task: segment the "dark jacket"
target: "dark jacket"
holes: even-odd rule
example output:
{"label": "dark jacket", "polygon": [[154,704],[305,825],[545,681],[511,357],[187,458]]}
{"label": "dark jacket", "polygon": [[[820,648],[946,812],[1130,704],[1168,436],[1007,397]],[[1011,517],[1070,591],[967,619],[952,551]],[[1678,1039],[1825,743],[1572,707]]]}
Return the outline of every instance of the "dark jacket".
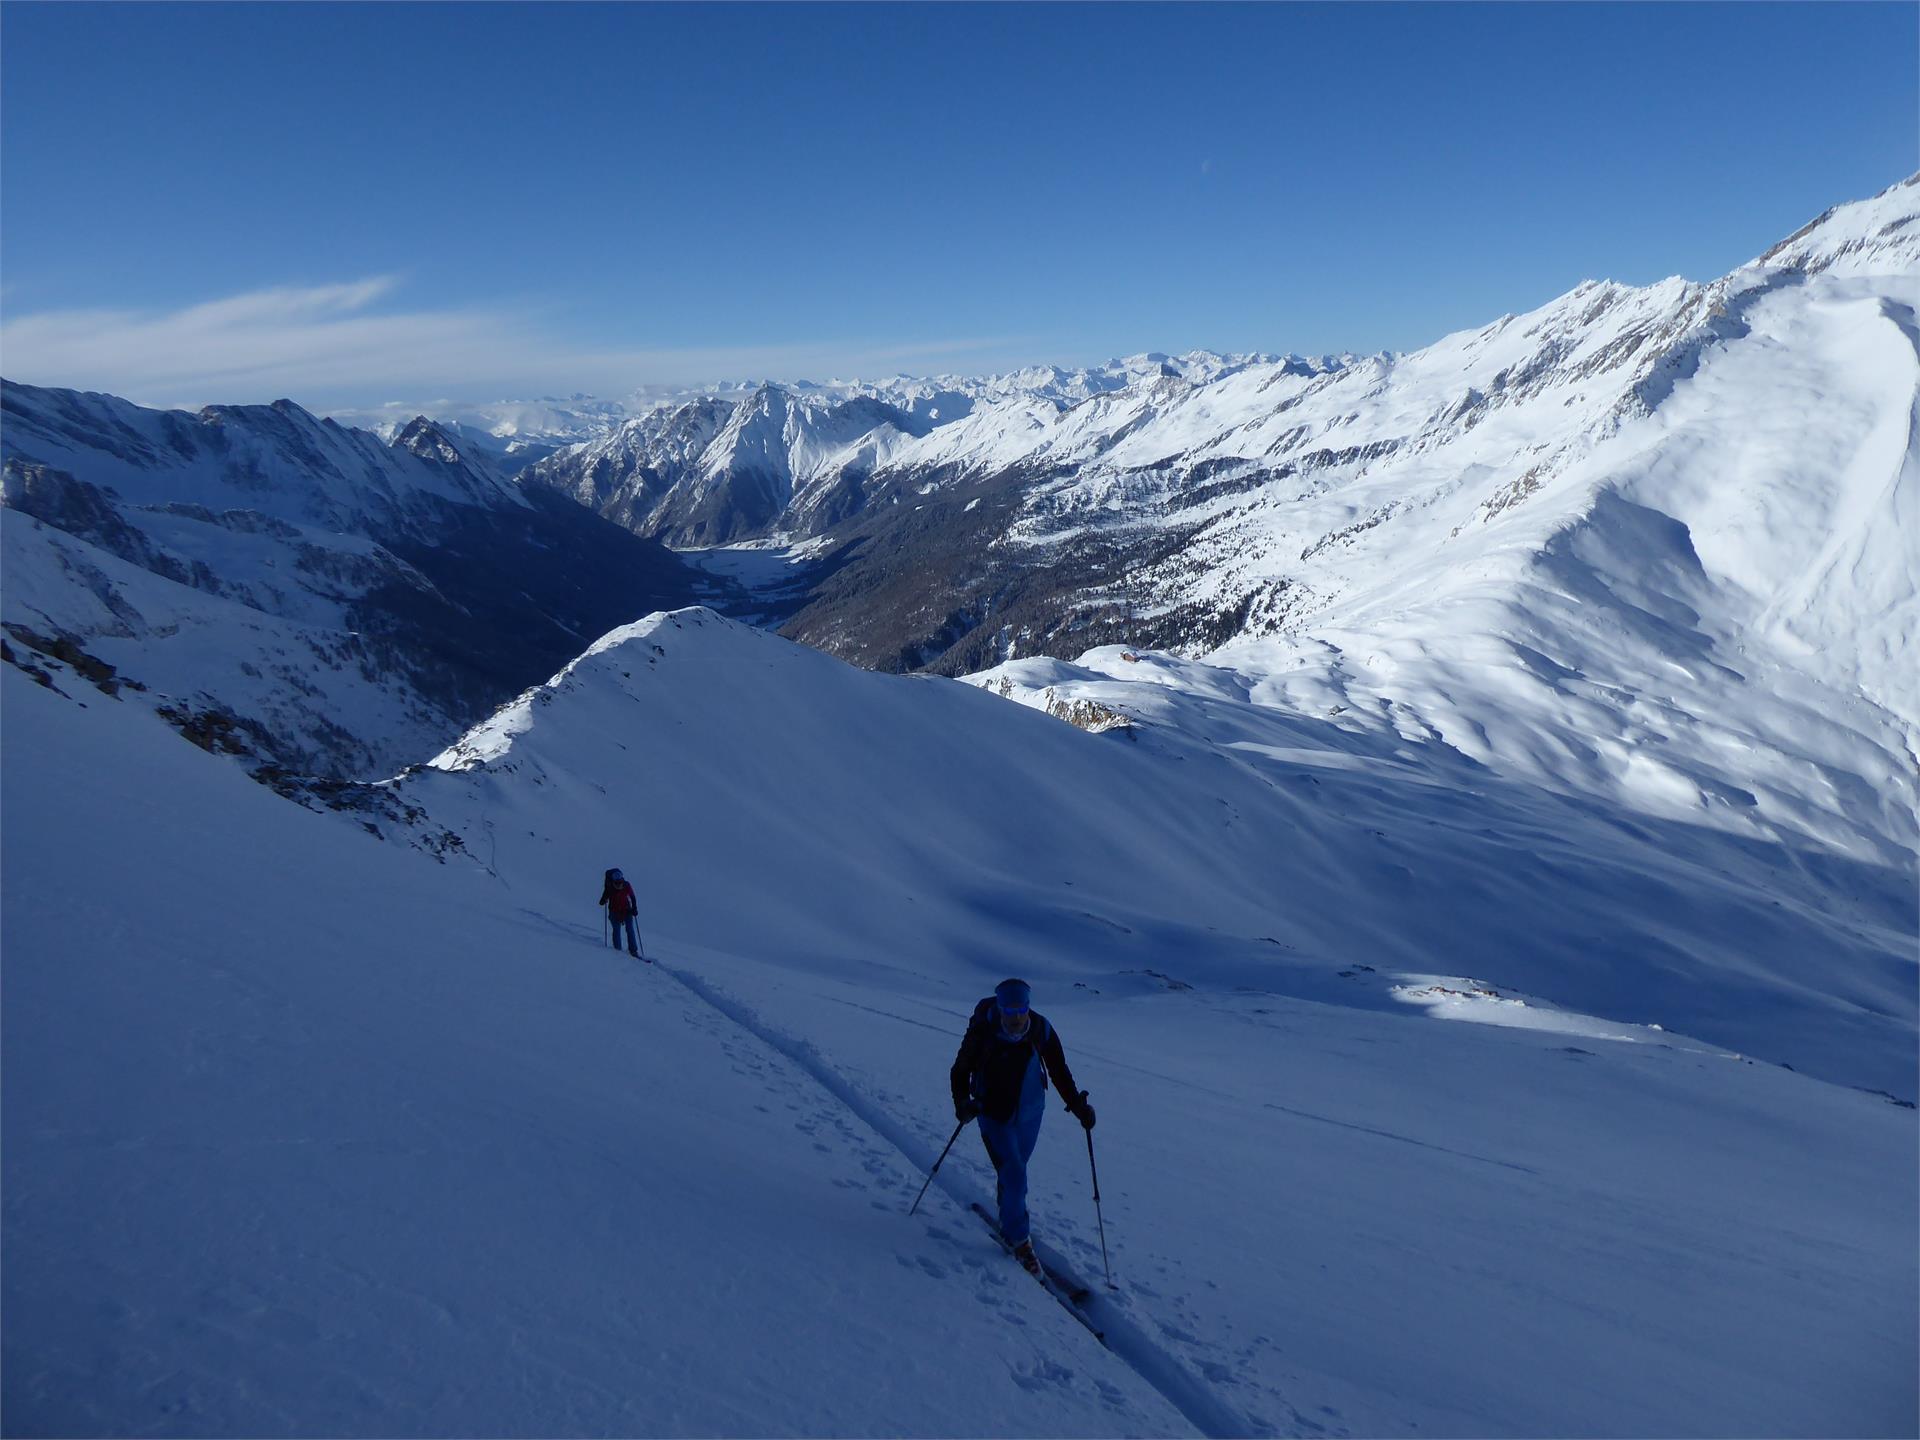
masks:
{"label": "dark jacket", "polygon": [[617,922],[637,915],[637,898],[631,884],[624,879],[616,881],[609,879],[603,884],[603,893],[597,903],[608,906],[610,917]]}
{"label": "dark jacket", "polygon": [[956,1110],[971,1096],[979,1102],[984,1116],[1004,1123],[1017,1110],[1028,1068],[1036,1055],[1070,1111],[1078,1113],[1081,1101],[1056,1031],[1040,1012],[1031,1011],[1027,1036],[1021,1042],[1008,1042],[999,1035],[999,1017],[992,997],[982,1000],[974,1011],[949,1075]]}

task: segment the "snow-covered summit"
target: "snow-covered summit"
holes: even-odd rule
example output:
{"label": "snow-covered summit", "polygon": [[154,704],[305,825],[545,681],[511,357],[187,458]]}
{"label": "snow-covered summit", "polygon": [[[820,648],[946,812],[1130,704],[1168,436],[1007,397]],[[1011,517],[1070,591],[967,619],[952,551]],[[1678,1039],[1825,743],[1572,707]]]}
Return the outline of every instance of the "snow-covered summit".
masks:
{"label": "snow-covered summit", "polygon": [[1752,262],[1754,266],[1800,271],[1810,274],[1871,275],[1920,274],[1920,172],[1870,198],[1833,207]]}
{"label": "snow-covered summit", "polygon": [[[1118,358],[1096,367],[1036,366],[984,377],[732,383],[655,407],[595,440],[571,448],[526,469],[525,483],[557,489],[640,532],[680,544],[703,546],[744,538],[816,535],[866,509],[876,492],[869,477],[904,464],[940,464],[968,449],[972,435],[1003,433],[1009,425],[1042,424],[1087,402],[1143,389],[1159,394],[1206,385],[1255,369],[1308,377],[1330,373],[1352,363],[1352,357],[1279,357],[1194,351],[1180,356],[1151,352]],[[916,450],[911,442],[950,432],[957,436]]]}
{"label": "snow-covered summit", "polygon": [[716,633],[721,645],[757,645],[760,632],[718,614],[707,606],[692,606],[673,611],[656,612],[607,632],[547,681],[530,688],[465,733],[450,746],[426,762],[429,768],[448,771],[463,771],[501,761],[512,752],[516,740],[534,727],[539,712],[557,699],[592,682],[593,673],[618,668],[624,675],[633,664],[652,665],[662,651],[647,642],[664,631],[690,630]]}
{"label": "snow-covered summit", "polygon": [[597,439],[614,429],[635,410],[648,408],[640,396],[625,402],[578,393],[571,396],[473,403],[445,399],[432,401],[392,401],[380,406],[331,410],[329,417],[343,424],[370,430],[389,441],[420,414],[435,420],[471,452],[488,456],[509,470],[521,468],[560,449]]}

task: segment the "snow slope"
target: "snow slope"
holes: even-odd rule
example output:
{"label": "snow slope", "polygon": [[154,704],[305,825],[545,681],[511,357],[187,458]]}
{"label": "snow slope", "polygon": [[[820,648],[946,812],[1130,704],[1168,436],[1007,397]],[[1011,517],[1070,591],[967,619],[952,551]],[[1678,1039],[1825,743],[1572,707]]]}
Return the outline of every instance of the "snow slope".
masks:
{"label": "snow slope", "polygon": [[5,1425],[8,1434],[591,1434],[1174,1433],[1181,1417],[976,1235],[942,1238],[898,1220],[915,1171],[791,1065],[669,979],[612,965],[557,913],[288,805],[139,714],[91,692],[84,711],[6,668]]}
{"label": "snow slope", "polygon": [[[939,427],[895,452],[868,483],[880,507],[870,543],[896,564],[893,537],[1013,485],[1018,504],[966,548],[1002,550],[997,566],[957,564],[953,595],[928,608],[935,617],[960,607],[971,615],[964,669],[1031,652],[1075,655],[1046,613],[1020,614],[1019,599],[1052,568],[1065,573],[1051,604],[1084,623],[1124,603],[1141,631],[1133,641],[1197,653],[1227,639],[1363,621],[1417,591],[1402,580],[1417,565],[1422,590],[1440,578],[1450,596],[1483,580],[1490,557],[1517,556],[1575,525],[1608,490],[1631,489],[1637,502],[1689,525],[1688,496],[1713,490],[1717,509],[1747,513],[1746,535],[1764,534],[1764,573],[1716,568],[1735,551],[1718,536],[1701,557],[1715,581],[1777,580],[1775,550],[1794,579],[1793,535],[1824,535],[1833,496],[1850,494],[1848,522],[1883,533],[1882,550],[1911,562],[1913,531],[1892,478],[1914,402],[1911,310],[1920,294],[1920,185],[1909,181],[1828,214],[1752,264],[1708,285],[1673,279],[1642,288],[1591,281],[1526,315],[1508,316],[1406,355],[1246,364],[1209,377],[1148,377],[1067,408],[1011,398]],[[1758,428],[1770,437],[1727,466],[1718,443]],[[902,649],[898,620],[872,619],[875,655]],[[810,632],[804,614],[792,634],[815,640],[847,622],[836,612]],[[906,560],[937,573],[947,556],[926,546]],[[934,524],[935,548],[962,542]],[[1834,608],[1881,597],[1839,594]]]}
{"label": "snow slope", "polygon": [[[1915,1022],[1911,868],[1653,819],[1598,797],[1572,797],[1506,780],[1442,746],[1383,741],[1254,702],[1233,673],[1166,657],[1089,656],[1137,679],[1078,691],[1139,721],[1130,734],[1089,736],[953,682],[876,676],[703,610],[654,617],[612,633],[547,685],[535,688],[394,788],[501,873],[561,886],[578,865],[580,814],[616,794],[636,806],[633,826],[679,837],[672,848],[650,855],[667,925],[743,953],[779,938],[785,952],[822,957],[942,945],[957,959],[992,953],[985,968],[1090,965],[1090,981],[1122,954],[1157,968],[1165,949],[1228,949],[1234,975],[1273,971],[1278,948],[1333,962],[1480,977],[1614,1020],[1653,1022],[1763,1058],[1911,1098]],[[679,915],[673,896],[700,894],[697,868],[721,858],[739,875],[756,877],[753,906],[738,913]],[[919,898],[911,911],[873,904],[877,875]],[[1020,662],[1010,680],[1076,676],[1057,662]]]}
{"label": "snow slope", "polygon": [[[1820,984],[1902,1006],[1900,977],[1835,979],[1868,948],[1778,872],[1782,909],[1752,889],[1762,861],[1708,831],[1679,863],[1610,815],[1437,777],[1299,721],[1234,736],[1176,692],[1128,733],[1090,734],[954,682],[870,675],[697,610],[622,630],[394,790],[468,842],[449,864],[288,805],[67,674],[62,697],[4,668],[5,1415],[8,1433],[355,1434],[1907,1434],[1915,1423],[1915,1127],[1911,1108],[1728,1052],[1677,1023],[1690,984],[1776,1042],[1820,1031],[1844,1008],[1775,973],[1790,954],[1832,947]],[[950,1130],[945,1071],[970,1002],[1008,971],[1027,974],[1092,1098],[1114,1290],[1095,1299],[1106,1348],[1013,1267],[963,1208],[992,1189],[974,1138],[963,1135],[918,1217],[903,1214]],[[1099,1284],[1101,1261],[1077,1130],[1055,1109],[1035,1160],[1035,1221],[1049,1250]],[[608,863],[638,881],[652,970],[602,948],[591,900]],[[1632,1015],[1581,1013],[1568,997],[1603,973]],[[1534,1024],[1434,1024],[1436,1004]],[[1606,962],[1555,983],[1582,946]],[[1854,1029],[1854,1079],[1880,1042]]]}

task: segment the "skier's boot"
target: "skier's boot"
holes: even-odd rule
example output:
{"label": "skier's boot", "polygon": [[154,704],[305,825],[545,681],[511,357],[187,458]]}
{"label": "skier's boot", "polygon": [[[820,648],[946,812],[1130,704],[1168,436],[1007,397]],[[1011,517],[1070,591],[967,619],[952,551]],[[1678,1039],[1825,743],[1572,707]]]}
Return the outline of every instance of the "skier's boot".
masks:
{"label": "skier's boot", "polygon": [[1030,1239],[1023,1241],[1012,1247],[1013,1255],[1029,1273],[1037,1277],[1041,1274],[1041,1265]]}

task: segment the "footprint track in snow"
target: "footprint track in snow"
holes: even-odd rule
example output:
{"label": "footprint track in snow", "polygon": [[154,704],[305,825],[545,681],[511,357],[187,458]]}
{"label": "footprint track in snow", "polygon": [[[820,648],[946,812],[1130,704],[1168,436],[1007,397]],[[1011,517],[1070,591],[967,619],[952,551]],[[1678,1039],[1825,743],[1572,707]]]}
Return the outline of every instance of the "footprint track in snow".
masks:
{"label": "footprint track in snow", "polygon": [[[711,1013],[753,1037],[796,1068],[837,1105],[803,1107],[786,1094],[788,1112],[827,1120],[839,1135],[864,1153],[858,1122],[922,1173],[931,1163],[918,1152],[933,1153],[919,1136],[847,1081],[811,1044],[779,1033],[746,1006],[696,976],[668,969],[663,963],[660,969],[708,1007]],[[1091,1303],[1107,1349],[1207,1436],[1270,1435],[1275,1431],[1264,1419],[1236,1411],[1208,1382],[1212,1377],[1196,1373],[1128,1317],[1132,1307],[1097,1295]],[[1005,1294],[1008,1280],[1003,1267],[979,1270],[980,1300],[998,1311],[1000,1319],[1025,1327],[1029,1323],[1017,1307],[1006,1307],[994,1292]],[[944,1176],[935,1183],[953,1204],[961,1201]],[[894,1208],[877,1199],[870,1202],[877,1211]],[[808,1124],[796,1121],[796,1128],[811,1133]],[[815,1148],[830,1154],[832,1148],[821,1144]],[[1136,1285],[1139,1294],[1153,1293]]]}

